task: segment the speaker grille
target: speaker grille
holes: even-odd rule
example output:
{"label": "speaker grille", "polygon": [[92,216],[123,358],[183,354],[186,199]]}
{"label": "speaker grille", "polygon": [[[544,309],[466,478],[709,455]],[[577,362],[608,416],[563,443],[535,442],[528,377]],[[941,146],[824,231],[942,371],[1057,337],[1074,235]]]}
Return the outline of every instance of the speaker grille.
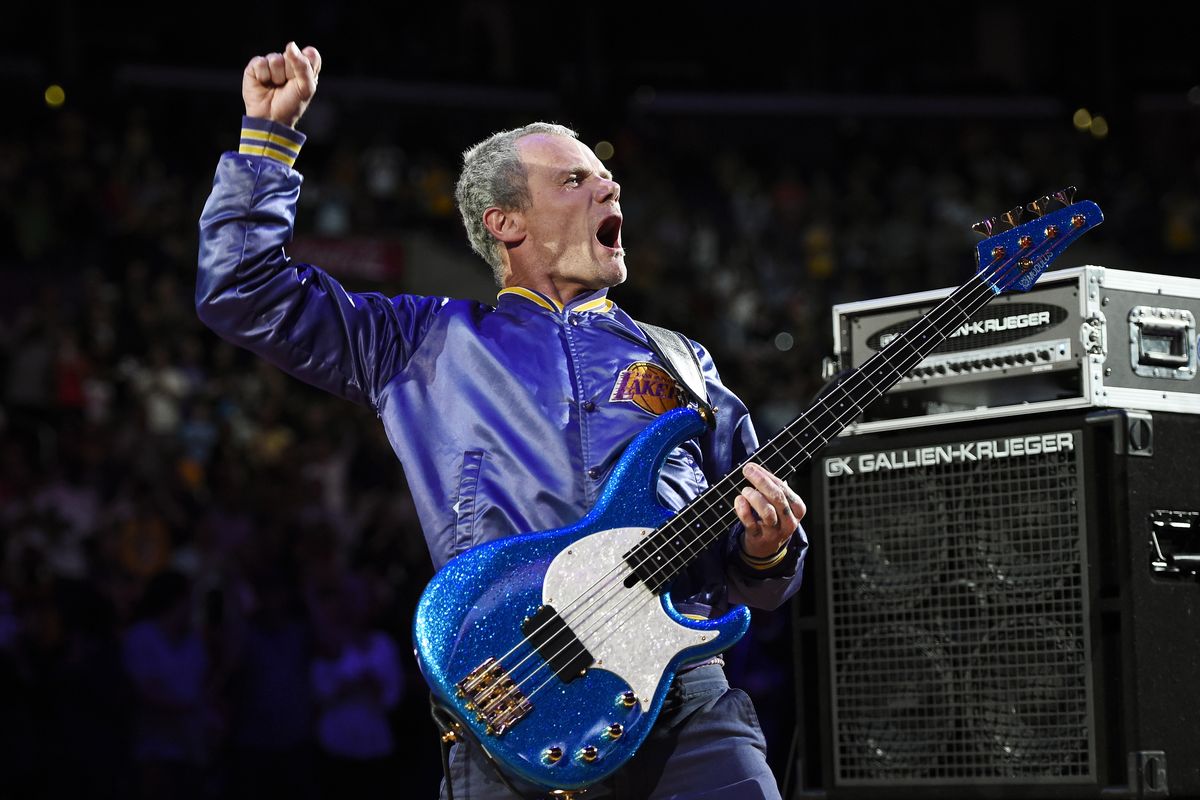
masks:
{"label": "speaker grille", "polygon": [[962,440],[900,450],[852,453],[822,460],[827,520],[826,563],[835,782],[844,786],[953,784],[977,781],[1024,783],[1078,782],[1096,777],[1088,623],[1083,488],[1078,430],[984,441]]}

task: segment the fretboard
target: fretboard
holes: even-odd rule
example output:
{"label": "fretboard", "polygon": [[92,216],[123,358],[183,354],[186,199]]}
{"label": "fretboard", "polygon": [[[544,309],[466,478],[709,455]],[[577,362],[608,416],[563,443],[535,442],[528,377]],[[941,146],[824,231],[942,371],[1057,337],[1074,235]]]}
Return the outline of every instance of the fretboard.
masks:
{"label": "fretboard", "polygon": [[[751,459],[785,480],[861,413],[866,406],[881,396],[960,326],[966,322],[996,295],[985,270],[949,295],[933,309],[902,332],[861,366],[845,376],[840,383],[813,402],[809,407],[756,452]],[[634,569],[630,581],[638,579],[658,593],[705,548],[737,522],[733,501],[749,483],[738,466],[679,512],[675,517],[626,554],[625,560]]]}

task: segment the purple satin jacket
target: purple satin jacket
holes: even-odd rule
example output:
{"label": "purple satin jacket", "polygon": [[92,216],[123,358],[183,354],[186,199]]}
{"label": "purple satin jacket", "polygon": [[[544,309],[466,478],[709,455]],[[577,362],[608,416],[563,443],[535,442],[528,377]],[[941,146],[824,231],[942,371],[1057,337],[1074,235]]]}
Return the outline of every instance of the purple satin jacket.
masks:
{"label": "purple satin jacket", "polygon": [[[600,292],[579,297],[565,308],[532,290],[503,290],[494,307],[473,301],[436,297],[349,292],[322,269],[287,258],[302,176],[277,158],[226,152],[221,159],[200,222],[199,272],[196,299],[199,317],[223,338],[249,349],[303,381],[375,409],[405,470],[435,568],[473,545],[515,533],[552,529],[572,523],[589,511],[608,472],[627,444],[655,415],[682,403],[677,386],[658,362],[635,323]],[[762,570],[741,559],[736,530],[717,542],[676,581],[672,597],[684,613],[719,614],[733,602],[773,609],[798,589],[806,540],[798,530],[781,562]],[[756,436],[744,404],[722,384],[707,352],[695,345],[718,422],[715,430],[674,450],[663,469],[658,495],[667,507],[677,509],[744,460],[756,447]]]}

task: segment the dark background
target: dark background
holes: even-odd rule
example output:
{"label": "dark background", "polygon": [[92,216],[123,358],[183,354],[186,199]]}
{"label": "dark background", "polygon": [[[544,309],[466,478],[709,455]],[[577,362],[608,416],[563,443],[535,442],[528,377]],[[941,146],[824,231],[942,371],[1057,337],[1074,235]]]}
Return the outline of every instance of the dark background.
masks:
{"label": "dark background", "polygon": [[[712,350],[727,382],[749,402],[764,435],[792,418],[819,386],[833,303],[959,284],[972,269],[972,222],[1071,184],[1106,210],[1107,222],[1058,261],[1198,277],[1200,56],[1192,41],[1200,13],[1169,3],[977,7],[960,4],[691,4],[670,15],[647,4],[553,5],[481,2],[427,6],[294,3],[283,6],[160,5],[151,13],[62,1],[5,9],[0,41],[0,526],[0,797],[321,795],[329,781],[366,781],[431,797],[441,768],[407,636],[412,605],[431,571],[401,473],[371,413],[317,393],[224,344],[198,324],[191,306],[197,220],[220,151],[236,146],[242,66],[291,39],[321,48],[325,65],[317,99],[300,127],[311,137],[296,167],[306,175],[294,252],[311,255],[355,288],[491,296],[488,270],[468,252],[450,197],[460,151],[493,130],[540,118],[570,124],[587,144],[612,143],[608,164],[622,184],[631,279],[612,296],[637,317],[683,329]],[[329,757],[313,736],[322,713],[307,680],[315,659],[335,659],[348,630],[387,635],[396,649],[396,703],[380,706],[395,737],[389,755],[365,767]],[[793,727],[791,640],[786,611],[757,614],[751,636],[729,655],[731,680],[754,694],[781,779]],[[131,632],[152,625],[196,646],[197,674],[172,700],[155,693],[132,666]],[[146,756],[150,735],[190,743],[178,759]],[[1071,123],[1080,107],[1107,120],[1105,137]],[[50,83],[64,87],[66,103],[52,109],[42,97]],[[184,611],[168,626],[163,595]]]}

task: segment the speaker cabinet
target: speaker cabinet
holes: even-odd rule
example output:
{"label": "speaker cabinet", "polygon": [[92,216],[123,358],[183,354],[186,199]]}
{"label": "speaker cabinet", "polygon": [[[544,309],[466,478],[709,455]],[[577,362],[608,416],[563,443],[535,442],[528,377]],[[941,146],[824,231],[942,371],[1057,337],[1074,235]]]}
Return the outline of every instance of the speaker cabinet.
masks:
{"label": "speaker cabinet", "polygon": [[1107,410],[847,437],[831,443],[811,464],[809,591],[796,606],[799,766],[796,796],[865,797],[1131,797],[1200,796],[1200,468],[1200,415]]}

